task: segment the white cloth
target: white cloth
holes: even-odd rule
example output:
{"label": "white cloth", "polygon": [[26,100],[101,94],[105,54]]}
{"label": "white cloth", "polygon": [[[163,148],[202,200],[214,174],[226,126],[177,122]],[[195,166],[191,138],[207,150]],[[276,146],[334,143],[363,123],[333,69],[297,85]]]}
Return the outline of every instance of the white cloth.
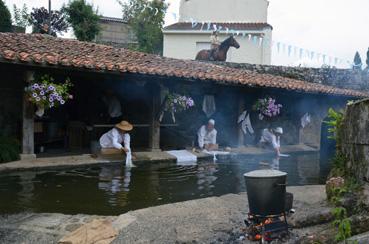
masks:
{"label": "white cloth", "polygon": [[216,111],[215,99],[213,95],[205,95],[203,100],[202,109],[208,118],[213,115]]}
{"label": "white cloth", "polygon": [[241,128],[244,134],[247,134],[247,130],[250,134],[254,134],[254,130],[251,124],[250,117],[250,116],[247,110],[245,110],[238,118],[238,123],[241,123]]}
{"label": "white cloth", "polygon": [[120,102],[117,97],[113,96],[109,96],[111,97],[104,97],[102,98],[105,104],[107,105],[108,109],[108,113],[111,118],[116,118],[121,116],[122,115],[122,111]]}
{"label": "white cloth", "polygon": [[217,131],[214,129],[211,131],[210,132],[207,130],[205,125],[201,126],[197,133],[198,139],[198,143],[200,148],[203,148],[205,144],[216,144],[216,141]]}
{"label": "white cloth", "polygon": [[112,148],[121,149],[123,148],[122,143],[125,145],[123,146],[129,150],[130,150],[130,135],[127,133],[122,134],[115,128],[112,129],[101,136],[100,141],[100,146],[103,148]]}
{"label": "white cloth", "polygon": [[126,161],[125,166],[128,167],[132,167],[134,166],[132,162],[132,155],[130,149],[126,154]]}
{"label": "white cloth", "polygon": [[196,165],[195,162],[197,162],[197,156],[186,150],[170,150],[172,151],[167,151],[167,153],[175,157],[176,157],[178,166],[179,165]]}
{"label": "white cloth", "polygon": [[301,119],[301,127],[304,128],[311,122],[311,117],[309,113],[305,113]]}
{"label": "white cloth", "polygon": [[271,145],[274,149],[279,148],[280,148],[280,139],[279,135],[278,137],[274,134],[269,131],[268,129],[264,129],[261,136],[260,143],[267,143]]}

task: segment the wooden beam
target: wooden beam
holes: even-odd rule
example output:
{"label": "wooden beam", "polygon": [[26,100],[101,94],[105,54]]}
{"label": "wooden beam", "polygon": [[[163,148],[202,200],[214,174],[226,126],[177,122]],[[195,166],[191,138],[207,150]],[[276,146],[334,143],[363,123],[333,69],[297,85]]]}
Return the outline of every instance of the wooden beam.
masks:
{"label": "wooden beam", "polygon": [[[37,157],[34,153],[34,106],[29,101],[24,91],[23,97],[22,120],[22,153],[20,156],[21,159],[32,159]],[[25,84],[26,86],[32,81],[33,77],[33,72],[27,71],[25,74]]]}
{"label": "wooden beam", "polygon": [[161,88],[158,86],[152,86],[151,89],[151,95],[152,93],[150,108],[150,112],[149,133],[149,150],[152,151],[161,151],[160,146],[160,123],[158,117],[160,106],[161,105],[160,92]]}

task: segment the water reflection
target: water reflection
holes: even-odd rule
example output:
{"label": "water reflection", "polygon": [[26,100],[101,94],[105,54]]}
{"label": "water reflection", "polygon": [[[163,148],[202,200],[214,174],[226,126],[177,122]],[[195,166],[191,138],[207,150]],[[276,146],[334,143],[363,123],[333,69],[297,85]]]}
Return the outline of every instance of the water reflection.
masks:
{"label": "water reflection", "polygon": [[25,173],[19,175],[19,184],[21,185],[21,189],[18,193],[19,199],[19,204],[25,206],[29,206],[32,201],[34,192],[34,182],[37,174],[35,173],[37,172],[28,171],[30,172],[23,172]]}
{"label": "water reflection", "polygon": [[131,168],[129,167],[125,167],[123,171],[124,175],[122,177],[122,167],[104,166],[103,166],[100,171],[99,176],[98,188],[112,193],[114,194],[122,191],[127,192],[129,192],[129,189],[131,181]]}
{"label": "water reflection", "polygon": [[204,164],[200,164],[197,169],[197,175],[196,173],[197,179],[197,189],[199,190],[203,190],[205,189],[209,191],[208,194],[212,194],[212,193],[211,189],[214,188],[213,182],[217,180],[217,176],[213,175],[218,171],[217,167],[218,168],[217,164],[214,162],[212,163]]}
{"label": "water reflection", "polygon": [[0,213],[25,211],[54,212],[69,214],[79,213],[111,215],[121,214],[131,210],[169,203],[211,196],[218,196],[230,193],[238,193],[245,190],[243,174],[249,171],[265,168],[270,168],[287,172],[288,185],[315,184],[321,183],[321,165],[325,162],[319,162],[319,154],[309,154],[295,154],[288,158],[277,158],[266,155],[262,156],[246,157],[235,156],[231,160],[219,158],[217,162],[200,162],[194,165],[178,165],[166,162],[139,165],[134,168],[127,168],[121,165],[108,165],[71,170],[15,172],[11,174],[0,174],[0,195],[8,201],[0,201]]}

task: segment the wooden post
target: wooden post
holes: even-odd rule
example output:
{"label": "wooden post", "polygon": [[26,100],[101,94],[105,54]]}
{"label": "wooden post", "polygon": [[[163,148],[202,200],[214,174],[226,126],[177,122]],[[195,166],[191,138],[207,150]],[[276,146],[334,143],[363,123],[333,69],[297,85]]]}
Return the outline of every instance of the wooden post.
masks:
{"label": "wooden post", "polygon": [[158,119],[158,115],[160,107],[160,101],[161,103],[160,96],[160,87],[158,86],[154,86],[156,87],[152,87],[152,94],[150,108],[150,120],[149,125],[150,123],[149,132],[149,150],[152,151],[161,151],[160,146],[160,123]]}
{"label": "wooden post", "polygon": [[[240,147],[244,146],[244,136],[245,136],[242,130],[242,128],[241,124],[242,123],[238,124],[238,146]],[[241,94],[239,96],[238,113],[238,117],[245,109],[245,101],[244,96],[245,95]]]}
{"label": "wooden post", "polygon": [[[33,159],[37,157],[34,153],[34,105],[29,102],[27,97],[25,93],[23,94],[22,123],[22,153],[20,156],[21,159]],[[27,85],[32,81],[33,77],[33,72],[27,71],[25,77],[25,84]]]}

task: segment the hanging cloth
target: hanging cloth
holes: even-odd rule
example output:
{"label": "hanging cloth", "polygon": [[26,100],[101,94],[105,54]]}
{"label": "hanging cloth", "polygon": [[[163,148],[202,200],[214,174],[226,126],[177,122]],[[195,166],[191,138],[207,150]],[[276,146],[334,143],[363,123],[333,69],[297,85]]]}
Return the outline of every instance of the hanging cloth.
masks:
{"label": "hanging cloth", "polygon": [[301,127],[304,128],[311,122],[311,115],[308,113],[306,113],[302,116],[301,121]]}
{"label": "hanging cloth", "polygon": [[251,124],[250,117],[250,116],[247,110],[243,111],[245,112],[240,113],[242,114],[238,117],[238,123],[241,123],[241,128],[244,134],[247,134],[248,131],[250,134],[254,134],[254,130]]}
{"label": "hanging cloth", "polygon": [[215,99],[213,95],[205,95],[203,100],[202,109],[208,118],[210,118],[216,111]]}

